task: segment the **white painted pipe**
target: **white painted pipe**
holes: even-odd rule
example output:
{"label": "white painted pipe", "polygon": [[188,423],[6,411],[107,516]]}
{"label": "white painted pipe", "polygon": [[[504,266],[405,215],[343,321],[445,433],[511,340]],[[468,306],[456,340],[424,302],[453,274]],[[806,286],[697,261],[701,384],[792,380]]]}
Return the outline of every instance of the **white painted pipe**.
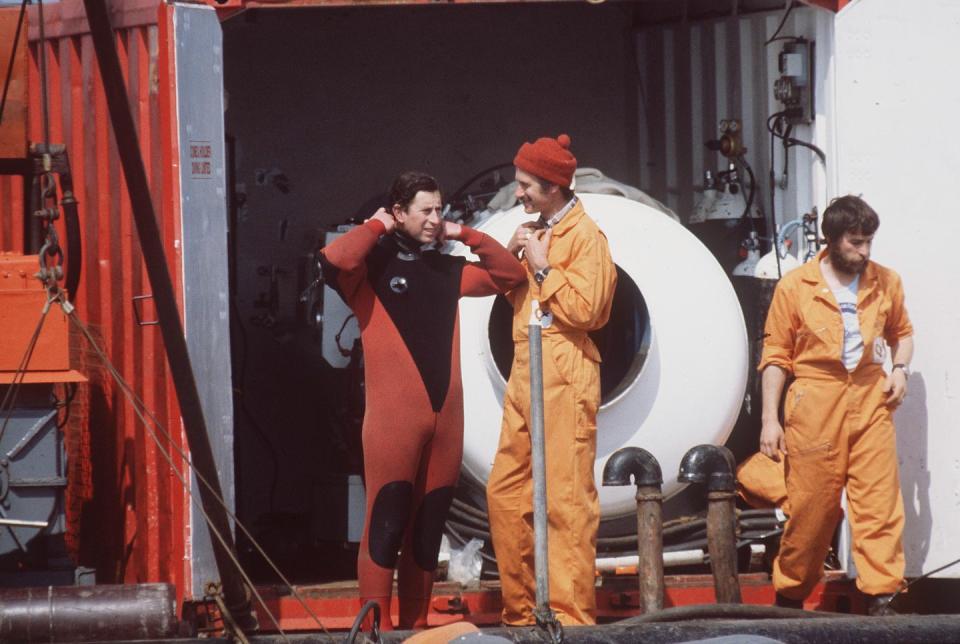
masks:
{"label": "white painted pipe", "polygon": [[[696,565],[704,562],[705,554],[702,549],[680,551],[663,553],[664,567],[684,565]],[[639,557],[636,555],[628,555],[626,556],[603,558],[597,558],[596,563],[597,570],[601,572],[615,572],[618,568],[635,567],[639,565]]]}
{"label": "white painted pipe", "polygon": [[21,520],[17,519],[0,518],[0,526],[21,527],[30,527],[45,528],[49,525],[47,521]]}
{"label": "white painted pipe", "polygon": [[[688,565],[695,565],[704,563],[706,554],[702,549],[683,550],[663,553],[664,567]],[[619,569],[638,566],[640,558],[636,555],[620,556],[621,557],[597,558],[596,569],[600,572],[614,572]],[[765,550],[763,544],[751,544],[751,554],[763,553]]]}

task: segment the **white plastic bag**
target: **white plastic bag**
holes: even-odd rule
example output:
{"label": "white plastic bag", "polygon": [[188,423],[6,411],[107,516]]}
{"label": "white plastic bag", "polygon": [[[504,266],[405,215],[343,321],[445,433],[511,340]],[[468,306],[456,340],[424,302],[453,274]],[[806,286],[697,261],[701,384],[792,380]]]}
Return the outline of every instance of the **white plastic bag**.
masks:
{"label": "white plastic bag", "polygon": [[447,576],[448,580],[458,582],[463,585],[477,584],[480,578],[482,563],[480,550],[483,546],[483,540],[473,538],[461,549],[451,549],[449,567]]}

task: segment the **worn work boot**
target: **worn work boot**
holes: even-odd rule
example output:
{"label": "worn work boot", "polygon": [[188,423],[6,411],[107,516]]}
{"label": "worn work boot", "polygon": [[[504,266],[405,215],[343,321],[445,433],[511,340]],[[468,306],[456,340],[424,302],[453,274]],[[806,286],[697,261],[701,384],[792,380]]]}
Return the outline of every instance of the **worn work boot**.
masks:
{"label": "worn work boot", "polygon": [[774,605],[778,607],[797,609],[803,610],[803,600],[789,598],[779,593],[776,593]]}
{"label": "worn work boot", "polygon": [[867,595],[867,613],[871,616],[889,616],[898,614],[890,605],[893,595],[891,594],[881,594],[879,595]]}

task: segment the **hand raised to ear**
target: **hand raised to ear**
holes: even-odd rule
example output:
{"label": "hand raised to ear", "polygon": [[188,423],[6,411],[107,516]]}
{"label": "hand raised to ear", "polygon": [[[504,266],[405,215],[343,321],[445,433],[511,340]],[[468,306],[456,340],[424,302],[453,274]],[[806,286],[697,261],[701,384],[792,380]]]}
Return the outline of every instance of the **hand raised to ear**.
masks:
{"label": "hand raised to ear", "polygon": [[393,215],[384,208],[382,207],[376,211],[368,220],[376,220],[382,222],[386,229],[386,234],[392,233],[396,226],[396,221]]}

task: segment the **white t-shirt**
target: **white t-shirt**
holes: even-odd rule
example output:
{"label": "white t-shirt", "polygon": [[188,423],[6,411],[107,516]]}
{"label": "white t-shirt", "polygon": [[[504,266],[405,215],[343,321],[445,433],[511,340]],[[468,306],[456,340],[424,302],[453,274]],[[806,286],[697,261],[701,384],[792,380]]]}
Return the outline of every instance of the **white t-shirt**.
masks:
{"label": "white t-shirt", "polygon": [[853,371],[860,361],[864,348],[863,339],[861,334],[857,312],[857,295],[859,283],[859,275],[848,285],[832,290],[838,303],[841,312],[844,328],[844,339],[842,351],[842,360],[848,371]]}

